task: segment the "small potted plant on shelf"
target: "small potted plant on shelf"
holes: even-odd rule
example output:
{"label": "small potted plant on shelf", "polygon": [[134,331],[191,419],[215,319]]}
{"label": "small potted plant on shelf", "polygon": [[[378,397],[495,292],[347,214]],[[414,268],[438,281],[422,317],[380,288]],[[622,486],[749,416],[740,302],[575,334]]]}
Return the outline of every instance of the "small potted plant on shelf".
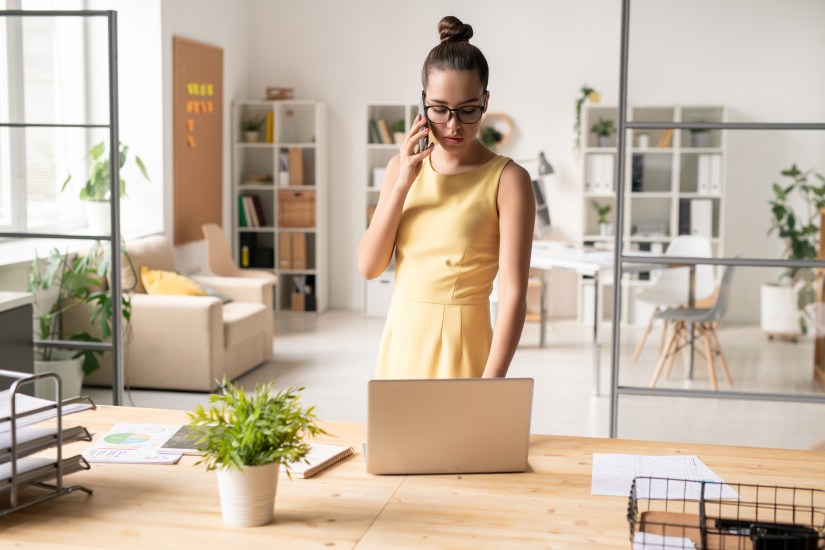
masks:
{"label": "small potted plant on shelf", "polygon": [[479,140],[484,146],[493,151],[495,151],[497,146],[503,139],[503,134],[492,126],[484,126],[479,134]]}
{"label": "small potted plant on shelf", "polygon": [[[106,149],[106,142],[96,143],[87,153],[85,157],[91,161],[91,165],[88,178],[80,189],[79,198],[83,201],[89,227],[96,234],[109,234],[111,229],[111,204],[110,159]],[[126,197],[126,181],[123,175],[123,170],[129,157],[129,146],[120,143],[119,148],[120,188],[120,197]],[[134,162],[145,180],[150,181],[145,165],[139,156],[135,155]],[[69,175],[63,183],[61,188],[61,192],[66,190],[73,176]]]}
{"label": "small potted plant on shelf", "polygon": [[581,129],[581,112],[584,104],[588,99],[592,103],[599,103],[600,99],[600,93],[585,84],[580,90],[581,94],[576,100],[575,109],[574,140],[574,151],[577,155],[580,151]]}
{"label": "small potted plant on shelf", "polygon": [[[111,293],[104,284],[109,272],[110,258],[98,241],[86,254],[72,254],[53,249],[46,260],[35,259],[29,271],[28,290],[38,296],[36,304],[36,333],[39,340],[62,339],[81,342],[102,342],[111,339],[111,323],[113,312]],[[98,350],[81,350],[73,352],[49,347],[36,348],[35,373],[54,372],[61,376],[63,399],[79,395],[82,387],[83,377],[98,370],[103,352]],[[64,328],[66,318],[76,314],[87,314],[85,325],[71,330]],[[133,288],[125,289],[122,299],[122,315],[128,324],[131,312],[131,301],[128,294]],[[49,307],[40,307],[45,293],[57,291]],[[42,388],[38,385],[35,391],[47,399],[53,397],[50,386]],[[129,258],[128,263],[134,274],[134,269]]]}
{"label": "small potted plant on shelf", "polygon": [[[774,197],[769,203],[771,207],[771,227],[767,234],[776,233],[785,243],[784,257],[790,260],[803,260],[816,259],[819,248],[819,230],[820,209],[825,208],[825,176],[811,169],[802,172],[794,163],[790,168],[782,171],[781,175],[791,181],[782,184],[773,182]],[[808,332],[808,322],[814,317],[812,309],[816,298],[815,286],[816,274],[813,268],[788,268],[777,283],[761,285],[761,327],[772,340],[776,336],[795,340]],[[802,205],[803,212],[797,211],[793,205]]]}
{"label": "small potted plant on shelf", "polygon": [[390,124],[390,129],[392,133],[394,142],[396,144],[402,144],[406,139],[406,131],[405,124],[403,119],[399,119]]}
{"label": "small potted plant on shelf", "polygon": [[260,135],[260,129],[265,120],[265,117],[249,115],[243,118],[241,122],[242,131],[244,132],[244,138],[246,142],[258,142]]}
{"label": "small potted plant on shelf", "polygon": [[599,118],[598,121],[591,126],[591,132],[597,135],[598,139],[598,147],[610,147],[610,138],[616,131],[615,122],[611,119]]}
{"label": "small potted plant on shelf", "polygon": [[195,464],[204,464],[208,471],[217,470],[218,484],[223,519],[226,524],[241,527],[263,525],[272,521],[280,464],[304,460],[310,447],[305,439],[327,433],[317,425],[313,407],[305,408],[300,406],[299,397],[304,388],[291,387],[275,392],[272,382],[256,386],[254,395],[247,395],[242,388],[231,383],[224,377],[217,392],[210,396],[210,407],[206,409],[200,405],[191,413],[189,427],[205,455]]}
{"label": "small potted plant on shelf", "polygon": [[612,208],[611,204],[601,204],[595,200],[591,200],[591,204],[596,213],[600,236],[605,237],[612,235],[612,224],[609,222],[607,217]]}
{"label": "small potted plant on shelf", "polygon": [[[704,128],[695,128],[690,130],[691,142],[691,146],[697,148],[711,147],[711,138],[710,129]],[[698,123],[704,123],[704,120],[699,120]]]}

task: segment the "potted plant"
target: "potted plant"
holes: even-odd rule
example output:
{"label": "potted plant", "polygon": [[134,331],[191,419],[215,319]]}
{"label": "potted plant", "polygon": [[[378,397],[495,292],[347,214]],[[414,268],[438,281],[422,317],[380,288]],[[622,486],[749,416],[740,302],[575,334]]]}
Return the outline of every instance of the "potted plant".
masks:
{"label": "potted plant", "polygon": [[405,142],[406,136],[406,131],[405,124],[403,119],[399,119],[390,124],[390,129],[392,133],[395,144],[401,144]]}
{"label": "potted plant", "polygon": [[[88,178],[80,190],[79,197],[83,202],[90,229],[97,234],[109,234],[111,219],[110,215],[111,207],[110,159],[106,149],[105,141],[96,144],[87,152],[86,157],[92,161]],[[129,147],[121,143],[119,147],[119,167],[121,172],[120,183],[120,197],[126,197],[126,180],[121,176],[128,159]],[[135,155],[135,163],[144,179],[149,180],[145,165],[139,156]],[[69,175],[63,183],[61,191],[66,189],[73,176]]]}
{"label": "potted plant", "polygon": [[[825,206],[825,177],[812,169],[802,171],[794,164],[789,168],[782,171],[781,175],[790,181],[783,184],[774,182],[772,187],[774,196],[769,203],[771,207],[771,226],[767,234],[776,233],[785,243],[784,257],[791,260],[801,260],[816,259],[819,246],[819,210]],[[782,274],[778,283],[761,285],[761,327],[771,338],[778,336],[795,338],[808,333],[808,322],[813,316],[812,307],[816,297],[815,286],[816,275],[812,268],[789,268]]]}
{"label": "potted plant", "polygon": [[484,146],[493,151],[495,151],[497,146],[503,139],[503,134],[494,127],[492,126],[484,126],[479,133],[479,140]]}
{"label": "potted plant", "polygon": [[281,463],[303,461],[310,447],[305,438],[327,433],[315,423],[314,407],[304,408],[299,405],[299,394],[305,389],[291,387],[275,392],[272,382],[256,386],[254,395],[247,395],[242,388],[231,383],[224,377],[217,392],[210,396],[210,407],[206,410],[201,404],[189,414],[191,430],[204,454],[196,464],[204,464],[208,471],[217,470],[218,484],[223,521],[229,525],[247,527],[267,524],[272,521],[276,489]]}
{"label": "potted plant", "polygon": [[578,155],[580,150],[581,130],[581,112],[585,101],[589,100],[594,103],[598,103],[600,100],[600,94],[595,89],[591,88],[585,84],[580,90],[581,94],[576,100],[575,109],[574,140],[574,152]]}
{"label": "potted plant", "polygon": [[244,137],[246,142],[257,142],[259,138],[259,131],[265,120],[265,117],[259,116],[250,116],[244,117],[241,122],[242,131],[244,132]]}
{"label": "potted plant", "polygon": [[595,200],[591,200],[591,204],[596,213],[600,236],[606,237],[612,235],[612,224],[608,221],[607,217],[612,208],[611,204],[601,204]]}
{"label": "potted plant", "polygon": [[[63,339],[87,342],[102,342],[111,339],[111,322],[113,311],[111,292],[101,284],[109,273],[110,260],[98,241],[92,248],[84,255],[73,255],[53,248],[48,258],[41,261],[36,257],[29,271],[28,290],[38,296],[37,337],[41,340]],[[81,350],[74,352],[48,347],[36,349],[35,372],[55,372],[60,375],[62,383],[61,399],[80,395],[84,375],[93,373],[100,367],[101,350]],[[81,329],[69,332],[64,329],[63,321],[76,310],[85,310],[91,330]],[[131,302],[127,293],[122,296],[122,314],[127,323],[130,318]],[[43,293],[56,290],[53,303],[47,308],[39,308]],[[53,397],[50,387],[36,388],[36,392],[47,398]]]}
{"label": "potted plant", "polygon": [[[704,128],[695,128],[690,130],[691,142],[691,146],[696,148],[707,147],[711,147],[710,129]],[[696,121],[700,123],[706,122],[703,120]]]}
{"label": "potted plant", "polygon": [[591,127],[590,131],[598,136],[598,147],[608,147],[610,144],[610,138],[616,131],[615,122],[611,119],[605,119],[600,117]]}

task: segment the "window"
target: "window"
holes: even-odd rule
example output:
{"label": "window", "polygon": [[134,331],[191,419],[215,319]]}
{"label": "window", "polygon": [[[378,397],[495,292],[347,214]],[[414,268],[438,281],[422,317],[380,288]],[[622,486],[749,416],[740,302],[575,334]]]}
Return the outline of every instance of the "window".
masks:
{"label": "window", "polygon": [[[83,123],[87,121],[86,111],[87,77],[85,66],[86,33],[84,20],[80,18],[32,17],[7,17],[0,20],[0,33],[5,52],[0,63],[0,92],[0,116],[4,121],[32,123]],[[0,136],[0,226],[13,231],[32,231],[57,230],[80,226],[82,219],[79,201],[75,193],[61,193],[61,187],[68,174],[81,179],[85,170],[84,156],[91,136],[86,129],[70,128],[29,127],[25,128],[4,128]],[[16,2],[6,1],[6,7],[29,10],[66,9],[82,8],[82,2],[60,2],[58,7],[52,1],[25,0]]]}

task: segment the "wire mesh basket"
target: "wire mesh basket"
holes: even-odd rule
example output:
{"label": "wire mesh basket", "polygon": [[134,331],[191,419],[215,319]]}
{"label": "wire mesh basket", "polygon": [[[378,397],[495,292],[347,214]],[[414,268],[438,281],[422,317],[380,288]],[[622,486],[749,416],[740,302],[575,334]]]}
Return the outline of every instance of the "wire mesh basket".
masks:
{"label": "wire mesh basket", "polygon": [[825,491],[805,488],[697,481],[649,477],[637,477],[632,483],[627,514],[632,548],[636,549],[767,550],[806,550],[825,549]]}

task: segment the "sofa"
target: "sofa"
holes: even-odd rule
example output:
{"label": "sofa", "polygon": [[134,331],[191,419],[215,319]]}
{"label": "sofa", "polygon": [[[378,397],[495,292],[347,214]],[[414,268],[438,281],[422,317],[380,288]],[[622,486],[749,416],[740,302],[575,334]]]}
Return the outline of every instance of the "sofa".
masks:
{"label": "sofa", "polygon": [[[172,246],[164,236],[151,236],[126,243],[125,249],[134,267],[133,272],[125,255],[122,264],[123,289],[134,288],[131,295],[131,320],[127,325],[124,341],[124,374],[126,387],[194,391],[213,391],[223,376],[233,380],[271,358],[273,348],[274,319],[272,282],[262,279],[208,276],[196,276],[191,278],[215,295],[202,296],[147,294],[139,275],[143,266],[155,270],[176,271]],[[87,377],[85,383],[92,385],[111,385],[111,368],[105,366]]]}

